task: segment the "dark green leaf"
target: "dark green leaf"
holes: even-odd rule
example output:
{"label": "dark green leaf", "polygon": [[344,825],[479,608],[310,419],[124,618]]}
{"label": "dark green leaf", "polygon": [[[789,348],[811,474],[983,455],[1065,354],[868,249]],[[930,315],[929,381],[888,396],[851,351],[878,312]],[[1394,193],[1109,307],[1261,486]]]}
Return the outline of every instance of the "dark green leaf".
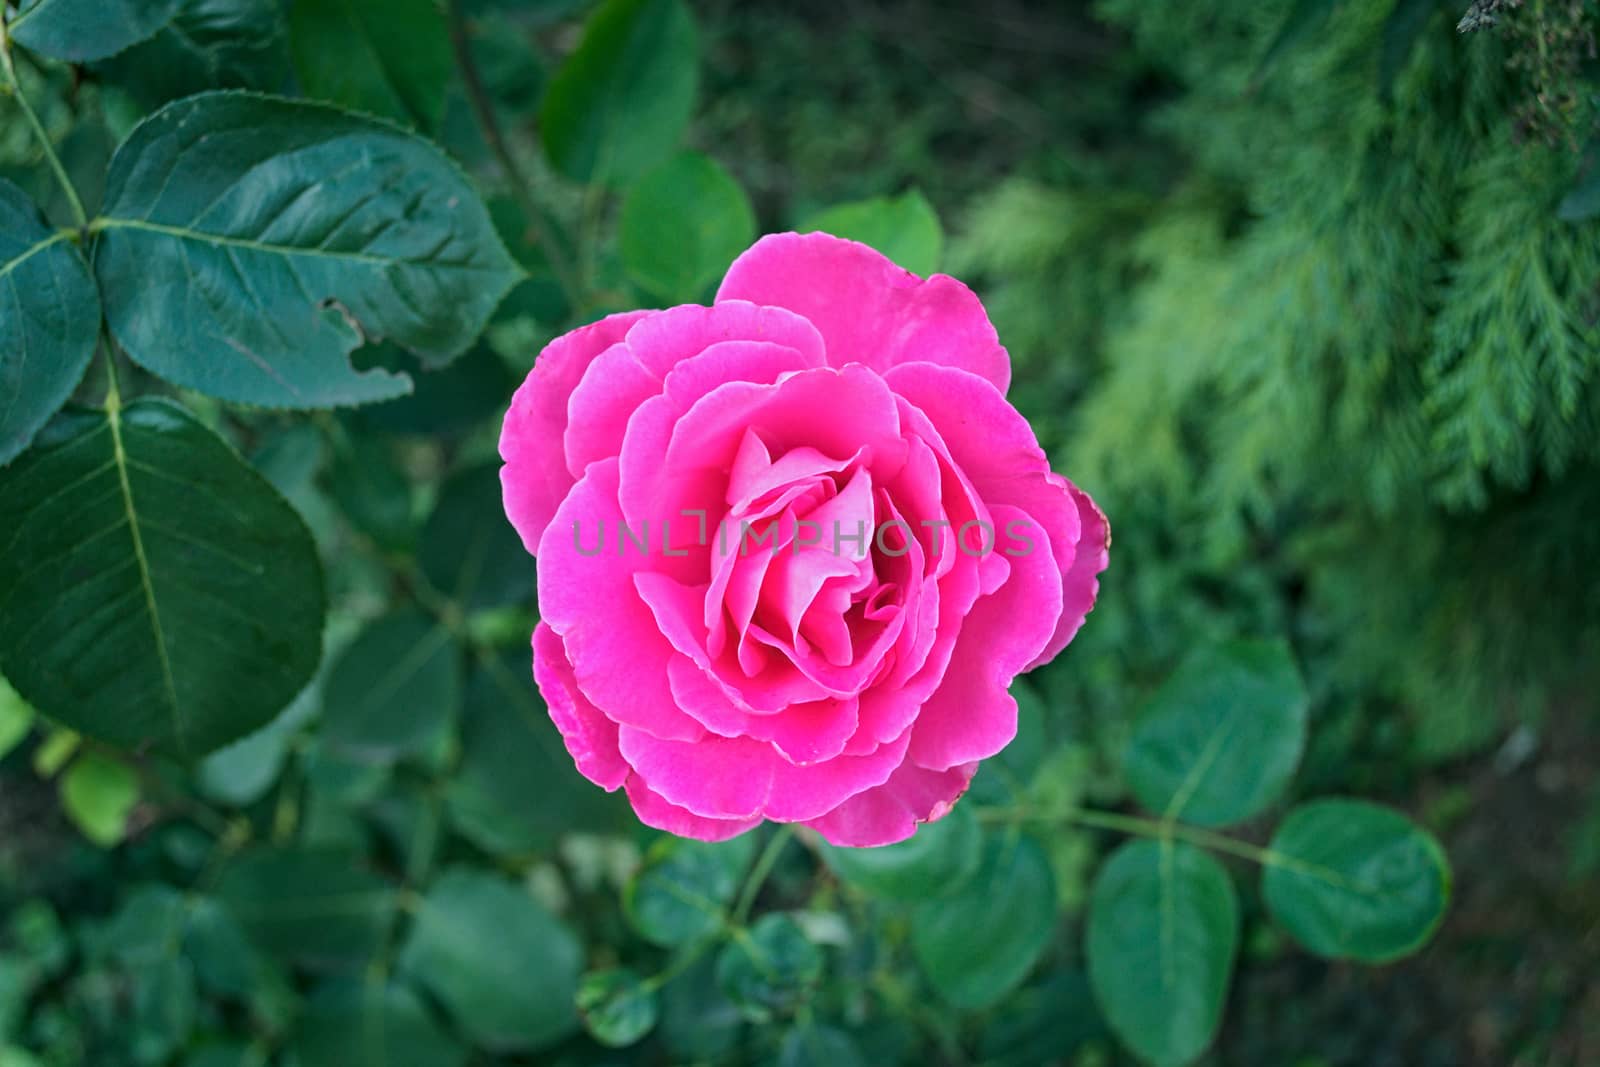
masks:
{"label": "dark green leaf", "polygon": [[293,509],[223,441],[177,405],[164,400],[139,400],[116,413],[67,413],[50,426],[34,449],[0,473],[0,491],[13,521],[0,536],[0,668],[34,708],[85,733],[131,748],[148,744],[184,757],[201,755],[264,725],[307,683],[320,657],[324,605],[319,563],[309,534]]}
{"label": "dark green leaf", "polygon": [[381,549],[405,549],[415,536],[410,484],[391,447],[383,440],[364,435],[345,435],[340,441],[330,473],[330,486],[333,497],[345,515],[355,527],[373,539]]}
{"label": "dark green leaf", "polygon": [[1411,954],[1427,942],[1443,918],[1449,896],[1451,876],[1447,858],[1436,839],[1394,810],[1358,800],[1332,799],[1309,802],[1290,812],[1268,846],[1274,855],[1263,874],[1263,895],[1272,917],[1309,950],[1324,956],[1382,963]]}
{"label": "dark green leaf", "polygon": [[954,895],[922,902],[911,911],[911,942],[915,956],[935,990],[957,1006],[975,1009],[990,1006],[1022,982],[1048,945],[1056,918],[1056,889],[1047,857],[1035,842],[1025,836],[990,835],[976,876]]}
{"label": "dark green leaf", "polygon": [[119,844],[126,835],[128,819],[139,800],[140,786],[138,773],[126,763],[92,750],[75,759],[59,783],[63,809],[88,840],[103,848]]}
{"label": "dark green leaf", "polygon": [[366,337],[388,336],[434,365],[445,364],[469,346],[521,272],[502,246],[471,184],[437,148],[388,124],[317,104],[226,91],[191,97],[168,106],[137,127],[113,158],[95,262],[112,330],[134,360],[170,381],[220,398],[263,406],[302,408],[354,404],[394,397],[409,390],[407,379],[377,370],[355,373],[347,356]]}
{"label": "dark green leaf", "polygon": [[599,1042],[610,1047],[621,1048],[638,1042],[654,1028],[658,1017],[658,1005],[654,987],[645,983],[635,972],[624,968],[590,972],[581,979],[576,996],[576,1005],[588,1032]]}
{"label": "dark green leaf", "polygon": [[624,825],[620,817],[625,809],[618,796],[598,790],[577,771],[532,682],[526,645],[483,663],[467,687],[461,725],[461,759],[445,793],[446,807],[457,830],[479,847],[493,854],[520,855],[530,854],[565,832],[603,832]]}
{"label": "dark green leaf", "polygon": [[331,745],[366,760],[382,762],[420,751],[435,741],[456,717],[460,701],[460,650],[447,626],[418,613],[404,610],[378,619],[365,629],[331,664],[324,690],[322,735]]}
{"label": "dark green leaf", "polygon": [[620,226],[620,252],[628,276],[650,294],[670,304],[692,302],[702,297],[709,285],[721,277],[737,255],[749,245],[756,235],[755,215],[746,194],[735,179],[715,161],[698,153],[684,152],[646,174],[630,190],[623,204]]}
{"label": "dark green leaf", "polygon": [[1584,149],[1585,171],[1575,187],[1563,199],[1558,208],[1558,216],[1561,220],[1575,223],[1587,221],[1600,215],[1600,136],[1595,136]]}
{"label": "dark green leaf", "polygon": [[776,1067],[865,1067],[869,1062],[850,1035],[833,1027],[809,1023],[792,1027],[780,1042]]}
{"label": "dark green leaf", "polygon": [[661,1043],[675,1062],[717,1061],[726,1056],[738,1045],[745,1023],[741,1012],[718,988],[714,975],[714,957],[705,954],[683,971],[661,990],[661,1018],[657,1031]]}
{"label": "dark green leaf", "polygon": [[440,1026],[414,991],[399,983],[341,981],[324,984],[308,1000],[291,1045],[300,1067],[353,1067],[367,1065],[390,1067],[451,1067],[464,1063],[469,1053]]}
{"label": "dark green leaf", "polygon": [[1278,62],[1297,47],[1309,40],[1327,21],[1342,0],[1297,0],[1294,7],[1289,11],[1252,77],[1252,85],[1258,85]]}
{"label": "dark green leaf", "polygon": [[583,950],[575,935],[523,888],[492,874],[457,868],[441,876],[422,901],[400,961],[404,971],[433,992],[475,1041],[493,1049],[537,1049],[556,1042],[577,1027],[575,1000]]}
{"label": "dark green leaf", "polygon": [[297,0],[290,9],[290,38],[296,73],[305,94],[364,112],[408,122],[427,132],[434,130],[442,116],[446,86],[454,70],[442,6],[435,0]]}
{"label": "dark green leaf", "polygon": [[44,424],[69,399],[93,356],[99,331],[99,295],[91,275],[68,233],[52,231],[34,203],[17,187],[0,179],[0,467],[8,463],[27,446]]}
{"label": "dark green leaf", "polygon": [[1281,797],[1298,764],[1306,740],[1307,696],[1290,652],[1283,642],[1238,641],[1191,653],[1147,704],[1126,753],[1124,770],[1130,786],[1142,805],[1166,817],[1206,826],[1228,826],[1258,813]]}
{"label": "dark green leaf", "polygon": [[479,344],[443,369],[429,371],[414,357],[395,346],[381,346],[383,366],[412,376],[416,388],[412,394],[364,407],[350,417],[363,424],[388,433],[436,435],[466,430],[504,407],[518,383],[507,367],[487,344]]}
{"label": "dark green leaf", "polygon": [[9,21],[8,33],[17,43],[40,54],[74,62],[83,62],[110,56],[154,34],[167,22],[176,6],[177,0],[23,0],[19,13]]}
{"label": "dark green leaf", "polygon": [[1230,878],[1215,859],[1190,845],[1169,841],[1134,841],[1120,847],[1100,870],[1091,892],[1085,937],[1090,979],[1104,1015],[1122,1041],[1141,1057],[1159,1067],[1191,1063],[1214,1038],[1225,1002],[1239,936],[1239,904]]}
{"label": "dark green leaf", "polygon": [[698,41],[691,12],[681,0],[607,0],[589,20],[578,49],[569,56],[553,78],[541,109],[540,126],[546,151],[558,170],[578,181],[623,182],[637,176],[667,156],[680,141],[692,114],[698,77]]}
{"label": "dark green leaf", "polygon": [[487,464],[457,472],[446,481],[422,534],[417,558],[424,574],[436,589],[470,611],[524,602],[532,598],[536,581],[535,566],[503,512],[498,464]]}
{"label": "dark green leaf", "polygon": [[288,66],[282,12],[276,0],[179,0],[171,19],[155,36],[100,64],[95,69],[102,78],[124,89],[147,108],[153,109],[175,99],[212,89],[233,88],[268,90],[279,88],[287,78]]}
{"label": "dark green leaf", "polygon": [[798,232],[820,231],[870,245],[905,269],[922,276],[933,274],[938,270],[944,240],[942,227],[932,206],[920,190],[912,189],[898,196],[876,198],[834,206],[812,216],[797,228]]}
{"label": "dark green leaf", "polygon": [[986,1067],[1032,1067],[1049,1062],[1073,1063],[1073,1054],[1088,1042],[1106,1040],[1107,1034],[1085,973],[1074,970],[1055,973],[1040,983],[1020,990],[986,1019],[979,1048],[980,1062]]}
{"label": "dark green leaf", "polygon": [[821,950],[808,939],[804,931],[792,917],[778,912],[763,916],[747,929],[736,929],[718,957],[716,969],[717,983],[723,992],[751,1022],[768,1023],[777,1017],[789,1014],[802,1003],[821,976],[823,963]]}
{"label": "dark green leaf", "polygon": [[665,837],[658,841],[624,892],[624,908],[635,929],[649,942],[666,947],[680,946],[722,928],[724,910],[738,888],[740,875],[749,862],[754,843],[752,835],[745,835],[726,842],[712,843]]}
{"label": "dark green leaf", "polygon": [[353,968],[362,965],[379,946],[390,923],[395,903],[393,891],[380,877],[358,867],[351,854],[328,850],[262,850],[242,855],[227,867],[217,887],[216,896],[262,950],[280,959],[319,969]]}
{"label": "dark green leaf", "polygon": [[1392,98],[1395,83],[1430,22],[1438,15],[1441,9],[1441,0],[1398,0],[1383,28],[1379,61],[1379,88],[1381,97],[1386,101]]}
{"label": "dark green leaf", "polygon": [[897,900],[914,901],[958,892],[978,870],[984,849],[982,829],[968,805],[959,804],[943,818],[920,828],[908,841],[876,848],[840,848],[823,843],[819,846],[823,860],[843,881],[875,895]]}
{"label": "dark green leaf", "polygon": [[266,965],[231,912],[215,899],[202,897],[194,900],[188,908],[183,936],[185,953],[193,963],[198,981],[210,991],[242,999],[249,997],[264,980],[263,972]]}

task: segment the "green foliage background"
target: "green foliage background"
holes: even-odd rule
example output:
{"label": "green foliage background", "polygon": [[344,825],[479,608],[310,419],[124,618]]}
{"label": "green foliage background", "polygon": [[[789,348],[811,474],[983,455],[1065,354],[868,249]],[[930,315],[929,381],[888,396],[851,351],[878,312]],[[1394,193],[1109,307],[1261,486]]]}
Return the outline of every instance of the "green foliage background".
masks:
{"label": "green foliage background", "polygon": [[[0,882],[0,1067],[700,1063],[1586,1064],[1596,1056],[1600,732],[1593,709],[1600,633],[1600,6],[1592,0],[1111,0],[1065,3],[803,5],[670,0],[30,0],[5,7],[10,43],[0,119],[0,534]],[[915,271],[950,271],[979,289],[1017,366],[1012,394],[1054,459],[1110,514],[1116,538],[1098,609],[1064,656],[1018,685],[1023,731],[950,816],[895,849],[849,852],[769,829],[716,847],[664,838],[576,775],[530,681],[533,567],[501,516],[494,445],[505,404],[544,340],[611,310],[707,299],[726,264],[761,231],[825,229],[872,243]],[[156,170],[185,128],[204,131],[175,196]],[[294,182],[318,186],[305,218],[271,196]],[[221,336],[260,360],[219,359]]]}

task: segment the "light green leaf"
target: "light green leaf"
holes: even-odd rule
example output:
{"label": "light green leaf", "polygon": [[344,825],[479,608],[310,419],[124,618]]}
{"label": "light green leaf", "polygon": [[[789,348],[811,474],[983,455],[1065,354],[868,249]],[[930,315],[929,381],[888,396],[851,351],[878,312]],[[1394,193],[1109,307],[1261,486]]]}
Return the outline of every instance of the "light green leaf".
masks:
{"label": "light green leaf", "polygon": [[496,1050],[539,1049],[558,1041],[578,1027],[575,999],[584,952],[575,935],[521,887],[492,874],[462,868],[448,871],[438,879],[422,902],[400,960],[402,970],[432,991],[455,1017],[461,1029],[479,1043]]}
{"label": "light green leaf", "polygon": [[417,559],[424,574],[433,587],[469,612],[527,601],[533,597],[536,581],[535,566],[512,526],[505,520],[498,464],[486,464],[457,472],[446,480],[421,536]]}
{"label": "light green leaf", "polygon": [[797,227],[797,233],[820,231],[866,244],[876,249],[905,269],[924,277],[938,271],[944,240],[942,227],[932,206],[920,190],[912,189],[898,196],[875,198],[838,205],[819,212]]}
{"label": "light green leaf", "polygon": [[626,182],[662,160],[677,146],[691,118],[698,79],[698,41],[692,15],[682,0],[606,0],[589,20],[579,47],[560,67],[547,90],[539,121],[546,152],[558,170],[577,181]]}
{"label": "light green leaf", "polygon": [[1280,641],[1235,641],[1191,654],[1149,701],[1136,728],[1125,758],[1124,771],[1133,792],[1144,806],[1163,816],[1205,826],[1224,826],[1254,816],[1281,797],[1299,763],[1307,732],[1307,695],[1288,647]]}
{"label": "light green leaf", "polygon": [[782,912],[763,916],[747,929],[736,929],[718,957],[716,968],[717,983],[723,992],[751,1022],[762,1024],[791,1013],[805,1000],[822,975],[823,959],[821,950],[809,940],[796,920]]}
{"label": "light green leaf", "polygon": [[620,1048],[635,1044],[653,1029],[658,1019],[658,1004],[654,986],[646,984],[634,971],[619,968],[593,972],[583,976],[576,993],[576,1006],[590,1035],[607,1047]]}
{"label": "light green leaf", "polygon": [[126,835],[128,819],[139,800],[140,784],[137,772],[123,762],[91,750],[73,762],[61,779],[59,786],[63,809],[88,840],[102,848],[119,844]]}
{"label": "light green leaf", "polygon": [[169,381],[219,398],[269,407],[305,408],[359,404],[408,392],[409,379],[379,370],[352,371],[347,355],[365,340],[388,336],[434,366],[449,362],[475,339],[504,295],[520,276],[469,181],[436,147],[391,125],[317,104],[237,92],[217,92],[181,99],[140,124],[112,159],[95,260],[111,329],[133,360]]}
{"label": "light green leaf", "polygon": [[296,512],[222,440],[174,403],[149,398],[115,412],[69,412],[50,426],[33,449],[0,473],[0,492],[12,519],[0,533],[0,669],[38,711],[86,734],[129,748],[147,745],[186,758],[202,755],[267,723],[308,681],[320,657],[324,605],[320,568],[312,540]]}
{"label": "light green leaf", "polygon": [[977,873],[984,853],[983,831],[968,805],[958,804],[944,818],[920,828],[910,839],[896,844],[872,848],[844,848],[819,843],[821,857],[843,881],[875,895],[895,900],[914,901],[958,892]]}
{"label": "light green leaf", "polygon": [[290,745],[295,735],[318,710],[320,699],[314,685],[304,690],[282,713],[265,727],[207,756],[196,768],[195,783],[200,792],[214,802],[245,808],[261,799],[277,780],[288,758]]}
{"label": "light green leaf", "polygon": [[456,716],[460,702],[460,651],[448,627],[413,611],[402,611],[380,618],[367,627],[332,663],[325,684],[321,735],[335,747],[368,761],[383,762],[421,751],[436,741]]}
{"label": "light green leaf", "polygon": [[52,230],[31,200],[13,184],[0,179],[0,467],[8,463],[27,446],[51,416],[69,399],[93,356],[99,331],[99,295],[92,277],[69,234]]}
{"label": "light green leaf", "polygon": [[84,62],[110,56],[156,33],[170,18],[178,0],[23,0],[19,13],[11,19],[8,29],[10,37],[23,46],[42,55],[73,62]]}
{"label": "light green leaf", "polygon": [[936,990],[954,1005],[972,1009],[990,1006],[1021,983],[1048,945],[1055,925],[1055,885],[1047,857],[1032,838],[991,834],[976,875],[954,895],[924,901],[911,911],[911,945],[919,964]]}
{"label": "light green leaf", "polygon": [[721,929],[725,910],[738,888],[740,875],[749,864],[755,837],[748,834],[725,842],[711,843],[668,837],[661,838],[652,848],[624,892],[623,909],[637,932],[651,943],[665,947],[679,946]]}
{"label": "light green leaf", "polygon": [[748,197],[736,180],[714,160],[695,152],[684,152],[646,174],[631,188],[623,204],[620,225],[620,248],[623,264],[630,278],[652,295],[670,304],[692,302],[700,298],[756,236],[755,215]]}
{"label": "light green leaf", "polygon": [[401,983],[338,981],[323,984],[310,996],[290,1045],[300,1067],[354,1067],[359,1064],[388,1067],[455,1067],[465,1062],[468,1052],[439,1025],[416,993]]}
{"label": "light green leaf", "polygon": [[1185,843],[1169,841],[1133,841],[1119,848],[1102,867],[1091,892],[1085,938],[1091,983],[1105,1017],[1120,1039],[1142,1059],[1161,1067],[1176,1067],[1196,1060],[1214,1038],[1225,1002],[1239,937],[1239,905],[1229,874],[1209,855]]}
{"label": "light green leaf", "polygon": [[0,676],[0,759],[2,759],[20,744],[31,732],[35,718],[33,710],[15,691],[4,678]]}
{"label": "light green leaf", "polygon": [[425,131],[435,130],[443,113],[446,87],[454,70],[444,12],[437,0],[298,0],[290,9],[290,38],[296,73],[304,94],[357,110],[410,123]]}
{"label": "light green leaf", "polygon": [[1450,894],[1451,873],[1445,852],[1431,835],[1392,809],[1358,800],[1330,799],[1299,805],[1285,819],[1268,847],[1275,857],[1263,874],[1263,896],[1273,918],[1309,950],[1323,956],[1381,964],[1411,954],[1428,941],[1442,920]]}
{"label": "light green leaf", "polygon": [[317,969],[345,969],[362,966],[381,943],[390,924],[395,904],[394,892],[380,877],[357,866],[354,856],[341,851],[264,849],[239,856],[224,870],[215,894],[260,949],[279,959]]}

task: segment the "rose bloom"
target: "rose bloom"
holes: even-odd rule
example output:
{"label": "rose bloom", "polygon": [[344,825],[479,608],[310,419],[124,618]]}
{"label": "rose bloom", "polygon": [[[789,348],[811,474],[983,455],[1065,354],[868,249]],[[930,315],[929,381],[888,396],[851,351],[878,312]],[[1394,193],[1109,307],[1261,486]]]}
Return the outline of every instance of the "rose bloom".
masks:
{"label": "rose bloom", "polygon": [[579,771],[605,790],[623,789],[643,823],[687,837],[721,841],[769,820],[805,824],[839,846],[895,843],[952,809],[979,766],[1015,737],[1018,706],[1007,690],[1015,675],[1052,660],[1072,638],[1094,603],[1110,537],[1106,520],[1086,494],[1052,471],[1028,424],[1006,399],[1010,360],[976,295],[950,276],[917,277],[866,246],[820,233],[764,237],[732,264],[713,304],[617,314],[553,340],[516,394],[500,436],[505,511],[538,563],[539,623],[533,635],[534,676]]}

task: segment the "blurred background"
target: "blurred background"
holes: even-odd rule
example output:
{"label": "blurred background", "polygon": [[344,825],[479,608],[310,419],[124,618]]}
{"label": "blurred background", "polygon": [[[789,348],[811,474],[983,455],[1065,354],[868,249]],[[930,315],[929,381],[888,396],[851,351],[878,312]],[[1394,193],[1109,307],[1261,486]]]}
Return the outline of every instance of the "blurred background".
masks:
{"label": "blurred background", "polygon": [[[1317,960],[1276,933],[1244,874],[1244,945],[1210,1063],[1257,1067],[1600,1064],[1600,97],[1594,0],[1156,0],[804,3],[699,0],[688,45],[668,32],[629,61],[654,70],[658,49],[688,48],[700,83],[684,141],[743,188],[750,210],[706,239],[724,266],[751,233],[819,225],[872,239],[905,265],[955,274],[980,292],[1017,367],[1011,393],[1054,460],[1110,515],[1116,540],[1097,609],[1068,652],[1021,686],[1033,725],[1012,790],[1110,809],[1129,805],[1120,756],[1144,702],[1189,651],[1232,637],[1286,637],[1310,690],[1311,736],[1294,795],[1354,794],[1401,808],[1440,837],[1455,868],[1451,912],[1423,952],[1381,969]],[[810,931],[834,961],[800,1019],[831,1019],[826,1056],[786,1037],[793,1013],[762,1024],[727,1008],[698,964],[663,984],[662,1021],[641,1045],[610,1052],[583,1035],[569,1005],[577,961],[667,967],[622,907],[656,838],[571,774],[526,675],[532,568],[499,518],[493,444],[508,395],[550,336],[613,309],[706,297],[720,274],[662,277],[622,196],[562,174],[540,149],[540,108],[592,9],[587,3],[478,0],[397,46],[404,70],[438,69],[431,96],[361,83],[350,52],[319,56],[304,8],[209,0],[160,37],[90,69],[28,63],[22,71],[68,164],[91,187],[117,139],[150,108],[211,84],[290,89],[390,115],[436,138],[483,187],[508,242],[531,271],[474,350],[401,401],[307,419],[237,411],[192,399],[302,511],[323,550],[333,614],[320,681],[265,732],[190,769],[88,746],[0,697],[0,1046],[0,1064],[682,1063],[1126,1063],[1085,990],[1078,923],[1095,863],[1116,841],[1081,827],[1030,827],[1049,863],[1059,917],[1023,983],[978,1012],[946,1012],[906,952],[894,909],[864,912],[802,848],[782,854],[761,901],[845,918]],[[420,1038],[378,1054],[339,1044],[363,1025],[346,984],[419,964],[473,971],[466,947],[398,950],[363,881],[326,927],[306,927],[290,886],[325,881],[336,853],[413,902],[436,870],[486,872],[529,889],[559,925],[571,974],[539,1036],[430,1056]],[[0,171],[48,201],[49,180],[9,102],[0,99]],[[425,1014],[459,1037],[458,998],[533,979],[512,969],[424,987]],[[237,923],[193,917],[214,888],[250,933],[310,944],[284,958],[234,945]],[[411,672],[376,702],[370,693],[396,662]],[[360,359],[413,368],[404,354],[377,347]]]}

